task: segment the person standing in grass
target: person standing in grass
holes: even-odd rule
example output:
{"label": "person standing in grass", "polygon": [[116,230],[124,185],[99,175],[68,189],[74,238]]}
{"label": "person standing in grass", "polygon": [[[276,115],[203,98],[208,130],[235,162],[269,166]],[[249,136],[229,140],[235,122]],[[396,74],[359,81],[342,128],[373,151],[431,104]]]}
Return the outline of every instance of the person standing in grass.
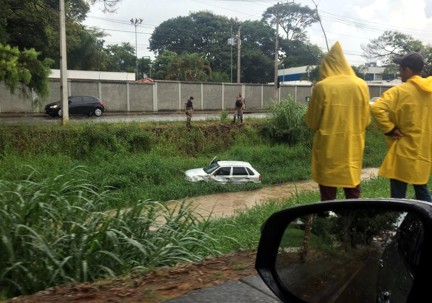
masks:
{"label": "person standing in grass", "polygon": [[422,78],[421,73],[424,66],[424,59],[420,53],[414,52],[401,57],[396,57],[393,61],[399,65],[400,76],[403,83],[384,92],[380,98],[375,101],[371,108],[371,112],[382,131],[388,137],[388,151],[377,174],[390,179],[390,193],[392,198],[405,198],[408,184],[413,184],[416,199],[432,202],[431,194],[427,186],[432,168],[432,77]]}
{"label": "person standing in grass", "polygon": [[233,122],[235,123],[236,122],[236,118],[241,122],[239,123],[243,123],[243,112],[245,108],[245,103],[246,101],[244,97],[243,98],[241,94],[239,94],[235,102],[235,109],[234,118]]}
{"label": "person standing in grass", "polygon": [[185,113],[187,118],[186,122],[186,126],[189,127],[191,127],[191,120],[194,109],[193,108],[193,102],[192,100],[194,99],[192,95],[187,101],[185,104]]}
{"label": "person standing in grass", "polygon": [[336,42],[324,57],[320,65],[320,80],[313,89],[305,118],[307,126],[315,132],[313,141],[312,154],[312,179],[318,183],[322,201],[336,199],[338,187],[344,189],[345,198],[360,198],[360,181],[365,143],[366,129],[370,122],[369,97],[369,90],[365,81],[357,77],[354,71],[348,63],[338,42]]}

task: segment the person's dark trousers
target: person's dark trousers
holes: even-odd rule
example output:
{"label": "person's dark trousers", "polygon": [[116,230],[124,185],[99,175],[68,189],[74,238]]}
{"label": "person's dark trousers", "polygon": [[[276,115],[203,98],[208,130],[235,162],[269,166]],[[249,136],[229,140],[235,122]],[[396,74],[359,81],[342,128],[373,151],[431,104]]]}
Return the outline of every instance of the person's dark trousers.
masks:
{"label": "person's dark trousers", "polygon": [[[390,179],[390,190],[391,198],[406,198],[407,185],[409,185],[407,183],[399,180],[394,179]],[[430,192],[427,186],[427,184],[423,185],[413,185],[415,193],[415,198],[418,200],[426,201],[428,202],[432,202],[432,197]]]}
{"label": "person's dark trousers", "polygon": [[[326,186],[319,184],[320,195],[321,197],[321,201],[334,200],[336,199],[337,192],[337,188],[335,187]],[[360,196],[361,189],[360,184],[353,188],[343,188],[346,200],[347,199],[356,199],[360,197]]]}

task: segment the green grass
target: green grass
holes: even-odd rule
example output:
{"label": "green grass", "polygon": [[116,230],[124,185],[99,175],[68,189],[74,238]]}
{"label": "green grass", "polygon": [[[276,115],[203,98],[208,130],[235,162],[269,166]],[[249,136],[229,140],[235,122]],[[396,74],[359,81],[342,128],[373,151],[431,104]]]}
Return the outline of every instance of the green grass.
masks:
{"label": "green grass", "polygon": [[[318,201],[318,192],[298,193],[294,198],[281,202],[269,201],[233,217],[209,221],[199,216],[188,206],[181,203],[176,211],[167,209],[164,201],[220,192],[248,191],[268,185],[310,179],[310,142],[288,146],[282,142],[276,143],[263,135],[264,120],[249,120],[240,127],[232,126],[230,122],[196,122],[190,130],[186,130],[183,123],[74,125],[65,128],[60,126],[24,127],[0,126],[0,252],[0,293],[10,296],[29,293],[66,282],[90,280],[184,262],[194,261],[206,256],[229,252],[241,248],[256,248],[260,234],[260,227],[271,213],[293,205]],[[184,170],[206,166],[215,155],[220,159],[246,160],[250,162],[263,176],[263,185],[225,185],[201,183],[190,183],[184,180]],[[373,128],[369,128],[364,162],[369,166],[378,166],[385,153],[382,135]],[[388,197],[388,180],[378,179],[363,183],[363,197]],[[161,218],[166,224],[160,227]]]}

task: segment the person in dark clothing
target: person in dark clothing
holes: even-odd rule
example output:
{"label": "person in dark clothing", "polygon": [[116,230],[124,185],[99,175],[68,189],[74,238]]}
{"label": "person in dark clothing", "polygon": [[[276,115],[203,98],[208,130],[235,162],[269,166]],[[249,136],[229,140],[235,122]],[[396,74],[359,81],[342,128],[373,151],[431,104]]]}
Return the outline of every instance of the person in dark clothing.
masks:
{"label": "person in dark clothing", "polygon": [[190,127],[191,125],[191,120],[194,109],[193,108],[193,104],[192,100],[194,99],[192,95],[187,101],[185,104],[185,113],[187,118],[186,122],[186,126]]}
{"label": "person in dark clothing", "polygon": [[243,120],[243,111],[245,107],[245,98],[240,94],[239,94],[235,102],[235,109],[234,118],[233,122],[235,123],[236,121],[236,117],[242,124]]}

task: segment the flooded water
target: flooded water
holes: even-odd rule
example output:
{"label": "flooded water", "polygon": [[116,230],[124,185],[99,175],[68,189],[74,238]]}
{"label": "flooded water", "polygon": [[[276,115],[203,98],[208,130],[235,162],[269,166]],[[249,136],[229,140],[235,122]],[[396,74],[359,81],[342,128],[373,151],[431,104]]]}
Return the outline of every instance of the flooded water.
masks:
{"label": "flooded water", "polygon": [[[311,191],[318,190],[318,184],[312,181],[302,181],[300,182],[288,183],[280,185],[271,186],[252,191],[216,194],[194,197],[186,199],[186,202],[190,204],[195,210],[195,212],[201,215],[205,218],[210,217],[215,218],[231,216],[238,212],[254,206],[255,205],[266,202],[270,200],[279,200],[286,199],[300,192]],[[377,176],[378,168],[368,168],[362,170],[362,180],[370,179]],[[173,207],[179,202],[177,201],[172,201],[168,204]]]}

